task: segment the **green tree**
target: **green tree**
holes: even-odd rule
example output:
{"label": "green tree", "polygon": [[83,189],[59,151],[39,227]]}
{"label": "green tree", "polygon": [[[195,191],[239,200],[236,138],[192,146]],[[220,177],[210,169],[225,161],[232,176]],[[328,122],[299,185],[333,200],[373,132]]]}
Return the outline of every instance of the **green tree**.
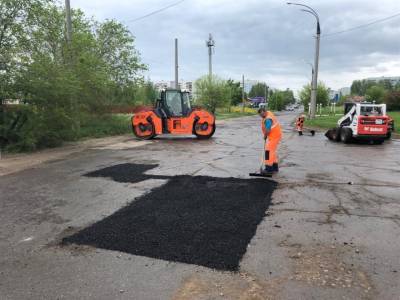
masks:
{"label": "green tree", "polygon": [[[324,107],[328,104],[329,98],[329,93],[328,89],[323,82],[319,82],[317,88],[317,104],[321,103]],[[301,101],[304,106],[305,107],[309,105],[311,97],[311,88],[310,84],[306,84],[300,92],[299,96]]]}
{"label": "green tree", "polygon": [[195,89],[196,93],[195,96],[196,100],[199,104],[203,105],[209,110],[214,113],[217,108],[222,107],[226,107],[230,106],[231,94],[231,90],[226,81],[214,75],[213,75],[211,79],[207,74],[195,81]]}
{"label": "green tree", "polygon": [[367,89],[365,94],[366,98],[366,100],[371,102],[375,101],[377,103],[382,103],[383,101],[383,99],[386,93],[385,88],[382,86],[381,86],[375,85],[377,86],[372,86]]}
{"label": "green tree", "polygon": [[400,110],[400,90],[396,90],[398,91],[387,92],[384,98],[384,103],[388,104],[387,105],[387,109],[391,111],[398,110]]}
{"label": "green tree", "polygon": [[282,111],[285,107],[284,100],[284,94],[280,91],[275,91],[271,96],[269,99],[268,106],[269,109],[272,110]]}
{"label": "green tree", "polygon": [[268,86],[264,83],[257,83],[251,87],[251,89],[249,93],[249,97],[253,98],[254,97],[265,97],[266,90],[267,92],[268,90]]}
{"label": "green tree", "polygon": [[145,104],[154,104],[159,94],[155,87],[151,81],[147,81],[139,85],[137,91],[135,95],[136,103]]}
{"label": "green tree", "polygon": [[143,86],[146,96],[145,102],[153,97],[153,86],[143,82],[140,72],[146,68],[140,61],[140,57],[134,46],[134,38],[124,26],[115,21],[96,22],[88,18],[79,10],[72,10],[73,34],[72,43],[67,45],[65,35],[65,11],[50,1],[30,0],[3,0],[0,5],[1,18],[0,31],[0,69],[1,99],[16,98],[27,104],[10,112],[2,110],[2,140],[18,149],[32,149],[45,146],[55,146],[66,140],[74,139],[79,136],[79,124],[90,115],[103,116],[108,106],[123,103],[133,103],[138,90]]}
{"label": "green tree", "polygon": [[242,103],[242,88],[240,82],[236,82],[231,79],[230,78],[227,82],[227,86],[228,86],[230,90],[231,100],[231,105],[237,105],[241,103]]}
{"label": "green tree", "polygon": [[363,94],[363,90],[362,83],[360,80],[355,80],[352,82],[351,89],[351,94],[356,95],[361,95]]}

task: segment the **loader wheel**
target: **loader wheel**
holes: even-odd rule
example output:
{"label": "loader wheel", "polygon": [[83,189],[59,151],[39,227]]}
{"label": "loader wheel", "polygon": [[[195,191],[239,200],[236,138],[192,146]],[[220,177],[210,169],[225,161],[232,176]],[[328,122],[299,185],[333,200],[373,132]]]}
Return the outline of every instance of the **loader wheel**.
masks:
{"label": "loader wheel", "polygon": [[347,144],[351,142],[352,138],[352,133],[350,129],[348,128],[342,128],[340,131],[340,139],[343,143]]}
{"label": "loader wheel", "polygon": [[207,122],[203,123],[198,123],[198,121],[196,121],[193,127],[193,132],[199,140],[200,139],[209,139],[215,133],[216,125],[215,127],[215,122],[212,124],[208,124]]}
{"label": "loader wheel", "polygon": [[339,142],[340,140],[340,136],[341,128],[339,127],[337,128],[332,129],[332,131],[331,136],[333,141]]}
{"label": "loader wheel", "polygon": [[155,127],[153,123],[151,122],[145,124],[144,123],[140,123],[137,125],[133,125],[132,123],[132,129],[135,136],[140,139],[145,140],[151,139],[155,137]]}
{"label": "loader wheel", "polygon": [[392,132],[390,131],[388,131],[386,137],[386,139],[390,140],[392,135]]}

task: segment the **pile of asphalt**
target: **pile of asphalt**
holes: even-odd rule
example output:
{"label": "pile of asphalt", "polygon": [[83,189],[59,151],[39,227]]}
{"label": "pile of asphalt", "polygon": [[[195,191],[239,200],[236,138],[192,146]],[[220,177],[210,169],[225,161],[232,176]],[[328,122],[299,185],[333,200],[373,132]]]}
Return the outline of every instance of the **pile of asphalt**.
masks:
{"label": "pile of asphalt", "polygon": [[218,178],[203,176],[193,177],[184,175],[171,177],[167,183],[136,199],[132,203],[100,221],[69,237],[63,239],[62,244],[75,244],[88,245],[104,249],[115,250],[137,255],[177,262],[199,265],[216,269],[233,271],[238,270],[240,261],[246,251],[248,244],[255,233],[258,225],[264,217],[271,200],[271,195],[276,186],[276,182],[260,179]]}

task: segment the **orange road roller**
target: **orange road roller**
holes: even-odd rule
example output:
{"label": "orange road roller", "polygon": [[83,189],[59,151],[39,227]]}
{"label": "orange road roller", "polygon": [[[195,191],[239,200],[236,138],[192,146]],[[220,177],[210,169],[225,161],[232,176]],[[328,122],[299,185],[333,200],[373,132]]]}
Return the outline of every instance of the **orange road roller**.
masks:
{"label": "orange road roller", "polygon": [[156,102],[155,107],[142,107],[136,110],[132,118],[132,127],[134,135],[140,139],[151,139],[158,135],[164,134],[183,135],[194,135],[201,139],[209,139],[214,133],[216,128],[215,123],[215,116],[211,113],[201,108],[191,106],[189,93],[184,91],[173,89],[162,90],[160,98]]}

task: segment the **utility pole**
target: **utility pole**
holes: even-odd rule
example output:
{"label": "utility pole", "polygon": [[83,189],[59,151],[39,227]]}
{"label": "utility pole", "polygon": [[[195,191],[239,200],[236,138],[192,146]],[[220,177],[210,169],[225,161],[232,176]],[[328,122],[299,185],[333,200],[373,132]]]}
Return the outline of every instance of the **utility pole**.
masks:
{"label": "utility pole", "polygon": [[267,103],[268,91],[268,87],[266,83],[264,81],[265,92],[264,90],[265,98],[264,96],[265,102],[266,103]]}
{"label": "utility pole", "polygon": [[209,75],[210,81],[212,78],[212,61],[213,47],[215,47],[215,42],[212,37],[211,33],[210,32],[208,41],[206,41],[206,46],[208,47],[209,63]]}
{"label": "utility pole", "polygon": [[179,82],[178,84],[179,79],[178,74],[178,40],[179,39],[175,38],[175,88],[178,89],[179,87]]}
{"label": "utility pole", "polygon": [[71,43],[72,37],[72,26],[71,15],[70,0],[65,0],[66,21],[66,37],[68,45],[72,44]]}
{"label": "utility pole", "polygon": [[313,119],[315,118],[316,108],[317,89],[318,71],[319,55],[320,37],[320,33],[321,35],[319,16],[317,12],[311,7],[304,4],[298,3],[287,2],[288,5],[294,5],[306,8],[305,9],[301,9],[303,12],[307,12],[315,17],[317,22],[316,41],[315,47],[316,47],[315,53],[314,68],[312,84],[311,89],[310,113],[310,118]]}
{"label": "utility pole", "polygon": [[317,18],[317,26],[316,45],[315,60],[314,64],[313,77],[313,82],[311,96],[311,119],[315,119],[315,113],[317,97],[317,84],[319,57],[320,37],[320,33],[321,33],[320,29],[320,25],[318,17]]}
{"label": "utility pole", "polygon": [[244,77],[244,73],[242,76],[242,113],[244,113],[245,103],[245,88]]}

